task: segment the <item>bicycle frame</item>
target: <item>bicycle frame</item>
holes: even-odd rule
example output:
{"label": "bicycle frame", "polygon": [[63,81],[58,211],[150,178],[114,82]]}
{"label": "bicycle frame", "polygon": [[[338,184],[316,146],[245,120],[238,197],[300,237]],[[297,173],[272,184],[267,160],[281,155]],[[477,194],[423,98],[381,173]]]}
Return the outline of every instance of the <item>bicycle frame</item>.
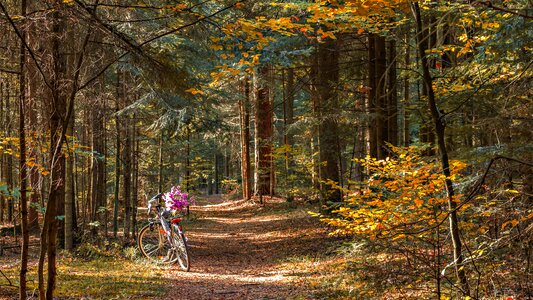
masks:
{"label": "bicycle frame", "polygon": [[183,229],[180,223],[182,218],[174,218],[167,222],[164,215],[164,210],[160,204],[160,198],[162,194],[158,194],[148,201],[148,213],[150,213],[153,209],[156,213],[156,218],[147,218],[151,226],[158,221],[162,226],[165,231],[165,235],[170,245],[174,246],[172,239],[171,224],[174,229],[176,233],[181,234],[183,233]]}
{"label": "bicycle frame", "polygon": [[[189,261],[189,257],[187,249],[187,239],[184,234],[181,224],[181,216],[175,217],[170,217],[169,214],[162,205],[160,201],[161,193],[148,201],[148,212],[149,216],[155,211],[155,217],[148,217],[149,223],[140,230],[138,245],[143,255],[149,258],[154,258],[151,256],[156,255],[156,261],[169,262],[173,263],[177,261],[180,265],[182,270],[189,271],[190,267]],[[156,234],[150,238],[144,239],[147,235],[147,232],[154,232],[154,227],[157,227]],[[159,256],[162,254],[166,252],[166,256]],[[143,241],[147,241],[146,245]],[[163,250],[163,252],[155,252]]]}
{"label": "bicycle frame", "polygon": [[173,245],[171,237],[171,229],[169,225],[165,219],[163,215],[163,211],[162,207],[159,202],[160,202],[160,198],[162,194],[158,194],[148,201],[148,213],[150,213],[153,209],[156,213],[156,220],[153,218],[148,218],[148,220],[151,226],[158,221],[162,226],[165,231],[165,235],[170,245]]}

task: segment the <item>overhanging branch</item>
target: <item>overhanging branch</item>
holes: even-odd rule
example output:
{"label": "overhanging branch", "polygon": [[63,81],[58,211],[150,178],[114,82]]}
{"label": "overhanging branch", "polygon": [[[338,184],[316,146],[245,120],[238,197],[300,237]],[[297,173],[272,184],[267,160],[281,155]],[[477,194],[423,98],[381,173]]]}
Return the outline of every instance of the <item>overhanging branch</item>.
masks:
{"label": "overhanging branch", "polygon": [[16,75],[20,74],[20,71],[11,70],[0,68],[0,72],[4,73],[13,74],[18,74]]}

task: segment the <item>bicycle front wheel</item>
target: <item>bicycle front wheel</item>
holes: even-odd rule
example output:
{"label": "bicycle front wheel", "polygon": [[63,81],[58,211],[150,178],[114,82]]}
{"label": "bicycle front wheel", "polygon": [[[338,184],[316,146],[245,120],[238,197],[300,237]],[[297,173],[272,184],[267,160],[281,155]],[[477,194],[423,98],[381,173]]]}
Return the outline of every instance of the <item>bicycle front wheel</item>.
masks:
{"label": "bicycle front wheel", "polygon": [[186,239],[183,233],[177,232],[173,232],[173,241],[175,248],[176,251],[177,261],[183,271],[188,272],[190,269],[190,261],[188,251],[188,247]]}
{"label": "bicycle front wheel", "polygon": [[138,247],[143,256],[157,263],[161,263],[168,264],[176,262],[178,259],[174,247],[172,247],[167,239],[166,233],[161,224],[155,223],[144,226],[139,232],[138,239]]}

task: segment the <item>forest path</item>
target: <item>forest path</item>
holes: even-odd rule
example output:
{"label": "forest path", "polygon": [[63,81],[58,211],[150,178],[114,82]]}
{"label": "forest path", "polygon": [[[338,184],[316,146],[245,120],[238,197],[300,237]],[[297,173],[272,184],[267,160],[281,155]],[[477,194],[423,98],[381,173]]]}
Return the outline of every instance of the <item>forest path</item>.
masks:
{"label": "forest path", "polygon": [[248,201],[225,201],[217,195],[199,201],[192,209],[193,221],[184,224],[190,246],[191,272],[181,272],[177,266],[164,275],[166,280],[171,282],[169,292],[160,299],[274,299],[307,298],[309,292],[296,284],[298,277],[307,275],[290,268],[290,261],[321,255],[328,250],[331,241],[323,224],[306,212],[313,207],[302,204],[295,205],[276,198],[266,198],[266,206],[261,206]]}

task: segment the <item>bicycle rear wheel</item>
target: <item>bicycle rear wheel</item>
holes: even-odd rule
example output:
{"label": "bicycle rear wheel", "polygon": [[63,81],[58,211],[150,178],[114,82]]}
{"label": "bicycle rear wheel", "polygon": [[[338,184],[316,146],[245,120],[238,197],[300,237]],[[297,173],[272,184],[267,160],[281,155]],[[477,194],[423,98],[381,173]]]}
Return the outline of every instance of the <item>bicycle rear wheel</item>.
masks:
{"label": "bicycle rear wheel", "polygon": [[190,269],[190,261],[188,251],[188,247],[186,239],[183,233],[177,232],[173,232],[173,239],[174,245],[176,249],[176,258],[178,263],[183,271],[188,272]]}
{"label": "bicycle rear wheel", "polygon": [[178,258],[177,254],[174,248],[169,243],[165,231],[161,225],[162,224],[155,223],[144,226],[139,232],[138,239],[138,246],[142,255],[154,262],[168,264],[176,262]]}

